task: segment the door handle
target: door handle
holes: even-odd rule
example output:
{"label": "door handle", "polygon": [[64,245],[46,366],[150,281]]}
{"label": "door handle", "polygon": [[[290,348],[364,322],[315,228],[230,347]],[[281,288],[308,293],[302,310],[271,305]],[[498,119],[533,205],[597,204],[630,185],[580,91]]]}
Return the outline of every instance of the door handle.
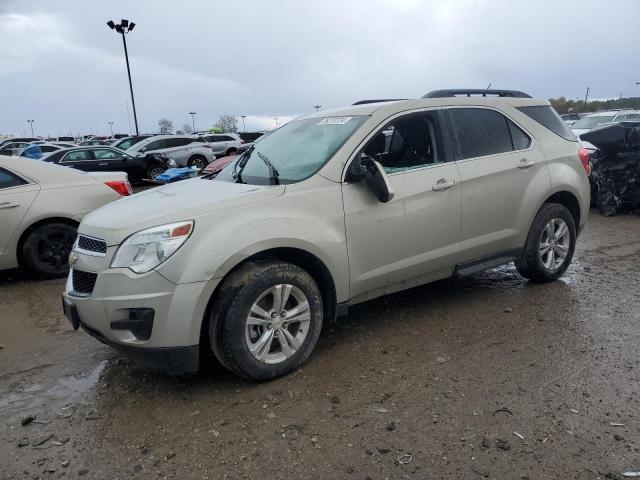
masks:
{"label": "door handle", "polygon": [[518,167],[520,169],[527,169],[535,165],[535,161],[526,159],[523,159],[519,162]]}
{"label": "door handle", "polygon": [[108,166],[108,163],[106,162],[102,162],[104,163],[99,163],[98,166]]}
{"label": "door handle", "polygon": [[0,204],[0,209],[6,209],[18,207],[20,204],[9,202],[3,202],[1,203]]}
{"label": "door handle", "polygon": [[453,187],[457,184],[457,180],[449,180],[444,178],[440,178],[432,188],[433,191],[441,191],[446,190]]}

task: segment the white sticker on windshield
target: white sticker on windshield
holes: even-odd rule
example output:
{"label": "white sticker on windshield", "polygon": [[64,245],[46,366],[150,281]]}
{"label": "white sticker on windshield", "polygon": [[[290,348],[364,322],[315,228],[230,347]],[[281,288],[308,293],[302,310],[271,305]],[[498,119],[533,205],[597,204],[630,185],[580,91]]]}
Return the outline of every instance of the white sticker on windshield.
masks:
{"label": "white sticker on windshield", "polygon": [[318,121],[317,125],[341,125],[345,124],[353,118],[351,117],[326,117],[328,118],[323,118],[319,123]]}

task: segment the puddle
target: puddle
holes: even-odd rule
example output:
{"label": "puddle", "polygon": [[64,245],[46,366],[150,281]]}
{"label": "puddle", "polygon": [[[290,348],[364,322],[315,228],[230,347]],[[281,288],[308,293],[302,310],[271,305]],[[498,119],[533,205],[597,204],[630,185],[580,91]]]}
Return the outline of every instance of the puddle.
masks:
{"label": "puddle", "polygon": [[0,396],[0,415],[10,415],[20,411],[27,411],[38,408],[45,404],[50,408],[56,408],[62,405],[81,402],[94,387],[100,379],[102,373],[108,364],[108,360],[103,360],[91,371],[75,375],[53,379],[52,384],[47,386],[37,383],[17,387],[11,392],[6,393]]}

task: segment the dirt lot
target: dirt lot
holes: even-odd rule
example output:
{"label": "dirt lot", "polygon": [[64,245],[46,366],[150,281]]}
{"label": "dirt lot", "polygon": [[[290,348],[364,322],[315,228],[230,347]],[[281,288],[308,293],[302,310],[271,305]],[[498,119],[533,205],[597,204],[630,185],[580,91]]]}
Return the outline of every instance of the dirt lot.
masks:
{"label": "dirt lot", "polygon": [[[573,265],[564,279],[549,285],[529,285],[509,266],[462,280],[448,280],[362,304],[336,325],[327,325],[309,362],[299,372],[266,384],[247,384],[218,368],[193,378],[173,378],[147,373],[82,332],[74,332],[60,313],[61,281],[34,282],[15,272],[0,274],[0,478],[168,478],[191,479],[248,478],[343,478],[352,479],[415,478],[576,479],[621,478],[625,470],[640,470],[640,399],[638,346],[640,342],[640,217],[622,215],[607,219],[594,213],[582,238]],[[23,427],[20,421],[32,413],[36,420]]]}

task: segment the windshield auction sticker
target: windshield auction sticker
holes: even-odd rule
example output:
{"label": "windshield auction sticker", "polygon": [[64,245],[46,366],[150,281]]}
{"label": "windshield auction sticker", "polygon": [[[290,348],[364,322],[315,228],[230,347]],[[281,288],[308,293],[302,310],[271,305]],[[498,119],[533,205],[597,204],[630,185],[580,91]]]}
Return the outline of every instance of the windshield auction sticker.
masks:
{"label": "windshield auction sticker", "polygon": [[345,124],[353,118],[351,117],[326,117],[328,118],[323,118],[319,123],[318,121],[317,125],[343,125]]}

